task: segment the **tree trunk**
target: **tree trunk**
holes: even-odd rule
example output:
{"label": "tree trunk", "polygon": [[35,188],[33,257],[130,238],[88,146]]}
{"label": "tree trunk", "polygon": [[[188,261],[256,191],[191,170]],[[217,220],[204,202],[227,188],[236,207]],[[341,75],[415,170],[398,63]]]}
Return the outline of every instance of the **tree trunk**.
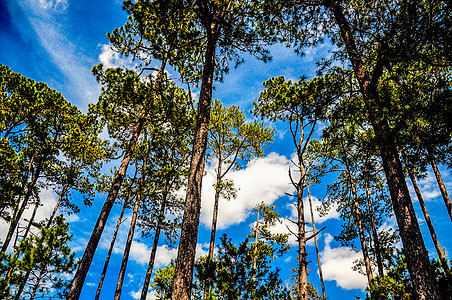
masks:
{"label": "tree trunk", "polygon": [[[36,282],[33,287],[32,294],[31,292],[30,300],[33,300],[36,295],[37,291],[38,288],[42,277],[44,272],[42,271],[44,270],[41,270],[36,280]],[[19,299],[18,297],[17,299]],[[29,272],[28,273],[29,275]]]}
{"label": "tree trunk", "polygon": [[361,214],[359,201],[355,184],[351,173],[348,164],[346,164],[347,173],[349,181],[352,191],[353,200],[353,204],[355,216],[355,220],[358,226],[358,229],[363,256],[366,270],[367,279],[369,284],[373,278],[373,276],[370,261],[366,243],[364,230],[361,218]]}
{"label": "tree trunk", "polygon": [[351,28],[343,13],[341,5],[337,1],[326,0],[325,4],[330,9],[339,28],[341,37],[347,52],[356,77],[359,83],[362,95],[366,103],[369,118],[375,133],[381,156],[392,201],[394,210],[406,256],[408,269],[412,279],[415,292],[418,299],[440,299],[439,289],[433,275],[428,255],[419,227],[409,193],[396,147],[394,138],[391,133],[388,122],[378,104],[378,95],[375,79],[379,78],[382,71],[382,63],[378,62],[375,67],[374,75],[370,77],[355,43]]}
{"label": "tree trunk", "polygon": [[[258,237],[259,229],[259,224],[260,212],[260,208],[258,205],[257,214],[257,218],[255,232],[255,239],[253,255],[253,262],[252,277],[252,281],[254,285],[257,270],[257,265],[258,247],[258,243],[259,235]],[[254,289],[253,287],[253,291],[254,293]]]}
{"label": "tree trunk", "polygon": [[[308,267],[306,247],[306,227],[305,229],[306,222],[304,216],[304,204],[303,199],[304,189],[306,185],[306,173],[303,156],[304,127],[302,118],[299,122],[300,136],[298,142],[296,145],[298,161],[298,167],[300,171],[300,179],[295,185],[297,196],[297,224],[298,230],[297,234],[298,246],[298,296],[300,300],[308,300],[308,290],[307,271]],[[296,131],[292,133],[295,142],[295,137]]]}
{"label": "tree trunk", "polygon": [[144,186],[145,182],[144,182],[146,174],[146,157],[143,162],[141,173],[141,177],[137,195],[134,205],[131,221],[129,229],[128,238],[125,247],[122,261],[119,274],[116,288],[114,298],[114,300],[119,300],[121,294],[123,282],[127,265],[131,247],[134,234],[135,227],[138,213],[139,205],[142,200]]}
{"label": "tree trunk", "polygon": [[213,34],[213,28],[209,27],[207,30],[207,46],[203,71],[203,77],[201,87],[193,146],[187,188],[183,220],[176,264],[171,300],[186,300],[190,299],[191,293],[191,289],[199,223],[202,179],[204,170],[207,139],[210,116],[210,107],[212,92],[213,77],[215,65],[215,59],[216,39]]}
{"label": "tree trunk", "polygon": [[118,193],[127,170],[128,165],[133,153],[139,136],[143,127],[144,122],[144,118],[140,118],[133,132],[132,137],[127,147],[124,157],[118,170],[116,173],[112,186],[103,206],[93,230],[80,263],[70,287],[67,299],[70,300],[78,300],[87,274],[99,241],[113,205]]}
{"label": "tree trunk", "polygon": [[428,151],[429,160],[433,170],[443,199],[446,206],[446,208],[452,222],[452,206],[451,201],[444,183],[440,172],[438,168],[435,160],[432,155],[432,152],[429,147],[427,147]]}
{"label": "tree trunk", "polygon": [[143,286],[141,295],[140,300],[146,300],[147,293],[149,288],[150,279],[152,274],[157,248],[158,246],[159,238],[162,226],[162,223],[165,217],[165,212],[167,197],[167,191],[163,196],[162,202],[160,208],[159,216],[157,226],[155,232],[153,244],[150,256],[147,270]]}
{"label": "tree trunk", "polygon": [[448,274],[449,267],[443,251],[441,247],[428,212],[420,190],[416,180],[411,170],[408,169],[408,173],[414,189],[418,199],[420,205],[425,219],[428,227],[439,258],[443,269],[445,272],[445,274]]}
{"label": "tree trunk", "polygon": [[365,179],[365,184],[367,201],[371,222],[372,230],[372,234],[375,247],[375,253],[377,264],[377,265],[379,276],[384,276],[384,272],[381,254],[380,241],[379,243],[378,232],[376,226],[375,216],[374,214],[369,187],[367,179]]}
{"label": "tree trunk", "polygon": [[106,258],[102,272],[99,282],[98,287],[96,291],[95,300],[99,300],[100,294],[103,284],[110,259],[114,246],[119,228],[122,222],[123,215],[127,206],[128,202],[128,194],[126,198],[124,201],[124,203],[115,228],[114,231],[110,245]]}
{"label": "tree trunk", "polygon": [[309,185],[306,185],[307,189],[309,204],[310,205],[311,219],[313,228],[313,232],[316,250],[317,257],[318,263],[319,276],[320,278],[322,290],[323,299],[326,300],[326,293],[324,283],[320,257],[318,244],[317,240],[317,236],[316,232],[314,215],[313,210],[311,196],[309,188]]}
{"label": "tree trunk", "polygon": [[52,223],[55,216],[58,210],[61,203],[62,199],[68,190],[69,186],[69,185],[67,182],[63,187],[58,200],[46,225],[46,228],[50,228],[51,223]]}
{"label": "tree trunk", "polygon": [[42,170],[44,164],[44,160],[47,158],[47,154],[45,154],[42,160],[39,161],[35,174],[34,174],[31,182],[28,187],[27,193],[18,211],[14,215],[11,221],[10,227],[9,227],[7,235],[0,251],[5,253],[13,236],[15,230],[23,213],[27,206],[29,200],[32,195],[34,187],[35,187],[38,179]]}
{"label": "tree trunk", "polygon": [[217,170],[217,174],[215,192],[214,206],[212,222],[211,235],[209,247],[208,258],[209,263],[212,260],[215,243],[215,239],[217,223],[218,209],[220,195],[220,191],[219,186],[221,182],[221,169],[222,161],[220,157],[219,161],[219,165]]}

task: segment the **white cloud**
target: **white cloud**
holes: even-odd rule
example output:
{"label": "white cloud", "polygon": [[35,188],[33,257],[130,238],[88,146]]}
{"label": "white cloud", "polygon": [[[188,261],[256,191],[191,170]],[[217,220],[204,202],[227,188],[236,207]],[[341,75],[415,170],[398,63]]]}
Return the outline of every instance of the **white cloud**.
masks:
{"label": "white cloud", "polygon": [[[285,194],[291,188],[287,174],[289,163],[286,157],[271,152],[268,156],[250,161],[244,169],[229,172],[226,178],[234,181],[235,186],[238,190],[236,199],[228,201],[220,198],[217,229],[223,229],[235,224],[245,221],[252,209],[259,203],[271,204],[277,199]],[[206,176],[204,176],[203,183],[201,217],[201,222],[210,229],[213,212],[214,192],[213,184],[215,180],[214,165],[206,165]]]}
{"label": "white cloud", "polygon": [[[157,298],[157,294],[156,292],[151,290],[152,291],[149,291],[146,297],[146,300],[156,300]],[[140,299],[141,295],[141,290],[134,292],[130,292],[131,297],[134,299]]]}
{"label": "white cloud", "polygon": [[[315,196],[311,195],[311,200],[313,208],[314,218],[315,224],[320,224],[330,219],[339,219],[340,215],[336,208],[337,208],[337,204],[331,205],[330,209],[326,215],[322,216],[321,217],[317,209],[322,206],[322,201],[318,200]],[[304,205],[304,212],[305,222],[312,223],[310,208],[309,201],[309,197],[304,197],[303,201]],[[291,218],[297,218],[298,215],[296,205],[292,204],[288,204],[291,210]]]}
{"label": "white cloud", "polygon": [[132,61],[129,59],[122,57],[119,53],[114,51],[111,46],[112,45],[105,44],[101,45],[100,46],[102,50],[100,55],[99,56],[99,60],[107,70],[109,68],[123,67],[127,67],[131,68],[132,66]]}
{"label": "white cloud", "polygon": [[[137,241],[133,241],[132,244],[130,254],[130,259],[141,265],[147,265],[149,261],[151,249],[145,244]],[[176,259],[177,255],[178,248],[170,249],[166,245],[160,246],[157,249],[154,265],[154,269],[160,268],[161,266],[165,266],[170,264],[171,260]],[[197,244],[196,251],[196,258],[207,255],[208,251],[207,252],[204,248],[209,245],[205,245]]]}
{"label": "white cloud", "polygon": [[355,260],[362,258],[362,253],[353,251],[350,247],[343,247],[331,248],[330,244],[333,239],[330,234],[325,234],[325,247],[323,252],[321,252],[321,259],[323,275],[325,280],[332,280],[336,281],[337,285],[347,290],[354,289],[365,289],[367,285],[367,278],[358,272],[352,270]]}
{"label": "white cloud", "polygon": [[52,10],[56,12],[61,11],[65,11],[68,7],[68,0],[39,0],[39,4],[41,9],[48,10]]}

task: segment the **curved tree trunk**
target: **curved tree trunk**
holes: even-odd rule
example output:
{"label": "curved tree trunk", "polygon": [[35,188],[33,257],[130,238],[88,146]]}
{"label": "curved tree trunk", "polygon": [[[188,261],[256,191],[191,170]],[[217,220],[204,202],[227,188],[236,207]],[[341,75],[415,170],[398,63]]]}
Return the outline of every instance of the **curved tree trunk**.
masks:
{"label": "curved tree trunk", "polygon": [[315,243],[318,265],[319,275],[321,283],[323,299],[326,300],[326,294],[323,276],[319,251],[319,249],[317,239],[317,235],[315,225],[315,221],[312,204],[311,196],[309,188],[309,185],[306,186],[307,190],[309,203],[310,206],[311,218],[313,229],[313,234]]}
{"label": "curved tree trunk", "polygon": [[68,300],[78,300],[87,274],[99,241],[111,210],[120,188],[128,167],[128,165],[135,149],[136,144],[144,124],[144,118],[140,118],[137,125],[134,130],[130,141],[127,147],[124,157],[118,170],[116,173],[112,186],[103,206],[93,230],[80,263],[70,287],[67,297]]}
{"label": "curved tree trunk", "polygon": [[378,233],[376,225],[375,217],[372,204],[370,192],[368,183],[367,179],[365,179],[365,183],[367,202],[371,221],[372,231],[372,235],[375,247],[375,254],[377,263],[378,273],[379,276],[384,276],[384,270],[382,261],[380,244],[378,236]]}

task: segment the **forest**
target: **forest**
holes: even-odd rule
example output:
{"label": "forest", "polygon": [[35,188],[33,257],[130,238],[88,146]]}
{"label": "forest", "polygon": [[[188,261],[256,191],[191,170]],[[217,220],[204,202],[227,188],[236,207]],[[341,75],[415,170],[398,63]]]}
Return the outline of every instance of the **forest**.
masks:
{"label": "forest", "polygon": [[[452,205],[448,191],[452,186],[452,2],[434,0],[126,0],[109,2],[125,16],[110,29],[99,28],[109,41],[102,51],[121,63],[113,64],[101,59],[90,61],[90,78],[96,81],[92,100],[67,100],[54,86],[73,87],[69,79],[44,67],[37,74],[47,73],[47,80],[26,71],[46,55],[28,55],[26,67],[16,67],[19,56],[1,45],[0,71],[0,299],[169,299],[174,300],[253,299],[373,299],[452,299],[452,274],[450,258],[452,219]],[[0,44],[25,29],[13,21],[15,11],[37,8],[29,21],[44,46],[47,38],[35,24],[39,18],[64,23],[70,18],[64,15],[81,8],[66,0],[45,0],[28,5],[0,4],[0,15],[11,16],[0,22]],[[71,53],[55,56],[55,49],[47,51],[62,65],[71,63]],[[296,74],[274,67],[274,59],[293,67]],[[345,271],[333,275],[333,270],[346,259],[350,259]],[[223,96],[237,88],[239,98]],[[269,77],[262,65],[273,67]],[[232,76],[241,80],[224,85]],[[107,22],[101,16],[89,22]],[[87,88],[85,77],[77,86]],[[23,38],[17,45],[28,45],[32,45]],[[67,67],[68,73],[76,74],[79,70]],[[315,63],[308,59],[314,51]]]}

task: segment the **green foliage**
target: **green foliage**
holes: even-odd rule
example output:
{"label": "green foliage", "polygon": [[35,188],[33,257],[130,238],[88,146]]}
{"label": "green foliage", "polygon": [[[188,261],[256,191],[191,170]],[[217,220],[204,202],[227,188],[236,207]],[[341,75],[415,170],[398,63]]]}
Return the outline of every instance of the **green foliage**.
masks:
{"label": "green foliage", "polygon": [[[64,220],[63,216],[57,216],[51,226],[48,228],[43,227],[38,234],[26,239],[22,239],[16,251],[23,254],[16,258],[9,254],[4,254],[3,264],[0,269],[2,277],[0,280],[0,285],[9,287],[4,289],[6,294],[8,290],[17,292],[17,289],[24,289],[23,293],[31,295],[34,291],[36,297],[41,297],[45,296],[54,297],[58,295],[63,295],[65,289],[70,282],[69,277],[76,267],[76,263],[74,259],[75,253],[72,252],[68,244],[73,236],[68,234],[69,226]],[[13,268],[13,272],[7,280],[4,276]]]}
{"label": "green foliage", "polygon": [[271,41],[271,37],[267,35],[260,35],[255,25],[259,15],[259,7],[252,2],[232,1],[211,1],[207,3],[191,0],[163,0],[149,0],[131,1],[124,1],[123,7],[129,14],[129,21],[123,26],[116,29],[108,35],[116,50],[120,53],[142,61],[144,65],[150,64],[153,59],[166,61],[180,73],[184,81],[197,82],[202,76],[208,38],[215,42],[218,48],[215,57],[215,70],[217,79],[221,79],[223,74],[229,70],[230,61],[236,66],[244,60],[238,55],[242,52],[249,52],[260,59],[269,60],[269,53],[263,48],[263,44]]}
{"label": "green foliage", "polygon": [[232,242],[225,234],[221,239],[221,243],[218,247],[218,251],[211,263],[211,267],[207,267],[208,262],[206,257],[200,258],[196,263],[196,286],[194,298],[201,299],[204,284],[209,277],[211,281],[211,290],[205,295],[204,299],[284,299],[288,297],[288,291],[281,285],[282,283],[278,276],[279,270],[273,271],[270,264],[274,254],[262,251],[257,260],[257,269],[253,270],[254,254],[254,245],[246,239],[236,247]]}
{"label": "green foliage", "polygon": [[153,282],[150,288],[156,292],[157,299],[162,300],[168,300],[171,298],[171,294],[173,282],[175,266],[173,261],[171,264],[167,266],[161,268],[155,271],[153,278],[152,277]]}

